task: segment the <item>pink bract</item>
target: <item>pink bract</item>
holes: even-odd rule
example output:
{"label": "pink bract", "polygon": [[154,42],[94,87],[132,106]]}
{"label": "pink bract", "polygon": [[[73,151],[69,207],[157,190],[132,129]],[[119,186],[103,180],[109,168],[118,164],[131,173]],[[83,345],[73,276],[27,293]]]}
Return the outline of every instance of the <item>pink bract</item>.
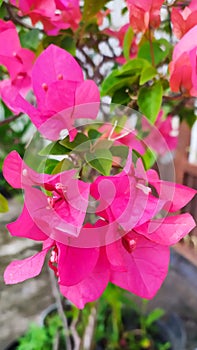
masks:
{"label": "pink bract", "polygon": [[162,156],[163,155],[168,152],[171,151],[175,150],[177,144],[178,138],[178,128],[177,130],[173,130],[172,125],[172,121],[173,119],[169,114],[166,119],[163,119],[163,111],[161,110],[158,115],[153,127],[151,127],[149,123],[144,118],[142,123],[143,125],[143,130],[148,132],[148,136],[144,138],[144,142],[147,148],[151,148],[153,151]]}
{"label": "pink bract", "polygon": [[69,287],[77,284],[84,280],[89,273],[93,270],[97,262],[99,254],[99,250],[97,248],[93,249],[83,249],[71,247],[64,245],[58,243],[50,239],[46,239],[43,244],[43,250],[33,256],[22,261],[17,260],[12,262],[7,268],[4,275],[5,281],[10,284],[21,282],[29,278],[35,277],[39,274],[44,262],[47,253],[51,250],[51,256],[49,259],[49,265],[55,272],[58,279],[59,284],[65,286]]}
{"label": "pink bract", "polygon": [[174,7],[172,10],[171,15],[171,19],[173,26],[173,31],[177,38],[179,39],[185,34],[193,27],[197,24],[197,2],[194,0],[192,0],[189,5],[184,8],[184,10],[180,10],[179,8]]}
{"label": "pink bract", "polygon": [[60,132],[66,128],[70,132],[71,140],[75,121],[76,118],[96,118],[99,108],[100,95],[97,85],[91,80],[84,81],[82,70],[71,54],[60,48],[54,45],[50,45],[38,58],[35,63],[32,72],[32,80],[33,90],[37,100],[37,107],[32,106],[29,102],[24,99],[18,94],[16,89],[7,89],[5,93],[12,107],[22,112],[27,113],[31,120],[39,130],[42,135],[51,140],[56,140],[60,138]]}
{"label": "pink bract", "polygon": [[31,50],[21,47],[20,42],[17,31],[14,25],[11,21],[5,22],[2,20],[0,20],[0,64],[6,67],[11,78],[2,80],[0,84],[0,92],[1,96],[5,103],[9,105],[9,100],[4,96],[4,92],[7,88],[12,87],[16,89],[24,97],[31,88],[31,74],[33,63],[35,59],[35,54]]}
{"label": "pink bract", "polygon": [[24,15],[28,15],[31,19],[33,25],[40,21],[43,24],[45,32],[49,35],[57,35],[61,29],[66,29],[70,28],[76,30],[78,26],[81,19],[81,15],[79,5],[79,0],[70,1],[72,0],[40,0],[42,1],[36,0],[37,1],[31,0],[24,0],[20,1],[12,0],[10,2],[20,10],[19,15],[23,14]]}
{"label": "pink bract", "polygon": [[[85,217],[88,204],[89,190],[90,185],[75,178],[75,170],[66,171],[56,175],[49,175],[37,173],[26,165],[19,156],[17,152],[14,151],[9,154],[5,160],[3,170],[4,176],[11,185],[16,188],[23,188],[25,196],[25,207],[21,215],[15,223],[8,227],[11,231],[13,225],[15,227],[21,224],[21,228],[25,225],[26,217],[28,222],[32,220],[45,235],[54,238],[60,234],[64,235],[78,236],[82,226]],[[50,191],[51,195],[44,194],[43,190]],[[40,188],[40,189],[34,187],[36,186]]]}
{"label": "pink bract", "polygon": [[135,32],[144,32],[148,30],[150,28],[157,28],[160,24],[160,11],[161,7],[164,2],[164,0],[141,0],[137,2],[134,0],[127,0],[130,16],[130,23],[132,27]]}
{"label": "pink bract", "polygon": [[197,67],[196,63],[197,33],[197,24],[185,34],[174,48],[172,61],[169,66],[170,72],[170,86],[172,91],[177,92],[181,91],[181,92],[187,94],[185,95],[197,96],[197,82],[196,71]]}
{"label": "pink bract", "polygon": [[[133,293],[145,298],[152,298],[160,287],[168,271],[169,257],[169,246],[175,243],[183,237],[194,227],[195,223],[190,214],[182,214],[161,218],[155,217],[163,209],[167,211],[176,211],[183,207],[197,192],[184,186],[160,180],[157,174],[154,170],[145,171],[142,163],[139,159],[135,168],[132,163],[131,152],[129,154],[126,165],[121,173],[114,176],[100,176],[90,184],[74,179],[75,170],[71,170],[55,175],[40,174],[29,168],[15,151],[8,155],[4,164],[3,173],[8,182],[14,187],[23,188],[25,193],[25,203],[22,213],[16,221],[9,224],[8,228],[12,235],[43,241],[43,248],[41,252],[22,261],[13,261],[6,269],[4,275],[5,282],[9,284],[17,283],[38,275],[42,268],[46,254],[50,251],[49,265],[54,271],[58,279],[61,293],[70,300],[79,308],[83,308],[85,304],[99,298],[109,281]],[[100,202],[96,212],[99,216],[95,224],[83,223],[87,209],[89,189],[93,198]],[[89,240],[96,242],[94,235],[103,230],[105,238],[100,245],[88,245]],[[59,239],[58,230],[68,236],[67,243],[62,243]],[[114,232],[114,241],[109,242],[108,235],[110,230]],[[153,195],[149,184],[154,187],[158,197]],[[51,191],[52,196],[46,195],[43,190]],[[54,211],[58,213],[59,222],[57,222]],[[72,227],[76,229],[71,232]]]}

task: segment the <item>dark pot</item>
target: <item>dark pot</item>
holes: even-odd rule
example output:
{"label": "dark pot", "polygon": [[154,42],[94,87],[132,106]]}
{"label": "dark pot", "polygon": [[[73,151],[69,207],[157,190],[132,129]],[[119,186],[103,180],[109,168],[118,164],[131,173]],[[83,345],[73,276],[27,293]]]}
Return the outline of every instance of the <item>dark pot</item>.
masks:
{"label": "dark pot", "polygon": [[[167,315],[160,320],[156,321],[155,326],[155,333],[151,334],[152,338],[158,342],[165,344],[166,342],[170,342],[171,346],[169,350],[185,350],[186,342],[186,333],[181,320],[177,314],[173,313]],[[122,315],[122,319],[124,326],[125,333],[126,332],[137,329],[139,325],[137,324],[138,316],[136,312],[133,309],[125,308]],[[57,307],[56,304],[52,304],[41,313],[40,322],[40,326],[47,326],[47,318],[49,317],[57,311]],[[107,339],[101,339],[98,344],[96,344],[95,350],[106,350]],[[7,346],[4,350],[16,350],[19,343],[17,340]],[[70,303],[66,302],[65,306],[69,311],[72,306]],[[68,318],[68,323],[71,323],[72,320]],[[72,338],[71,341],[73,343]]]}
{"label": "dark pot", "polygon": [[[57,307],[56,304],[52,304],[42,312],[40,318],[40,323],[39,321],[40,326],[46,326],[46,321],[47,317],[51,315],[57,311]],[[12,342],[3,349],[6,350],[17,350],[18,345],[19,347],[19,341],[17,340],[15,340]],[[70,308],[72,306],[67,301],[66,304],[65,304],[67,308]],[[99,348],[98,350],[100,350]]]}
{"label": "dark pot", "polygon": [[[57,314],[57,306],[55,303],[50,305],[41,313],[40,321],[40,325],[44,327],[47,327],[48,325],[48,319],[54,315]],[[68,301],[65,299],[63,303],[64,310],[67,312],[69,312],[72,308],[72,304]],[[58,348],[60,350],[63,348],[65,348],[65,338],[60,336]],[[67,316],[68,325],[69,327],[72,321],[72,317]],[[70,336],[71,346],[74,347],[74,342],[72,336]]]}
{"label": "dark pot", "polygon": [[[150,332],[150,337],[157,342],[164,344],[168,342],[172,345],[169,350],[185,350],[186,344],[186,332],[182,322],[179,316],[175,313],[171,313],[165,315],[162,319],[155,321],[155,330]],[[137,329],[139,325],[137,319],[138,321],[138,314],[134,310],[127,308],[123,312],[122,320],[126,331],[129,331]]]}
{"label": "dark pot", "polygon": [[158,327],[160,331],[162,337],[164,338],[171,343],[171,350],[185,350],[186,344],[186,332],[182,322],[179,316],[175,313],[170,313],[162,320],[157,321]]}
{"label": "dark pot", "polygon": [[[47,317],[52,316],[52,315],[57,313],[57,306],[55,303],[50,305],[44,310],[43,311],[40,316],[40,320],[39,324],[42,326],[46,326],[47,324]],[[72,304],[67,300],[65,300],[63,306],[65,311],[70,311],[72,307]],[[69,317],[67,317],[68,324],[69,326],[72,321],[73,320]]]}
{"label": "dark pot", "polygon": [[16,340],[14,341],[7,346],[5,346],[7,347],[3,349],[5,350],[16,350],[19,345],[19,342]]}

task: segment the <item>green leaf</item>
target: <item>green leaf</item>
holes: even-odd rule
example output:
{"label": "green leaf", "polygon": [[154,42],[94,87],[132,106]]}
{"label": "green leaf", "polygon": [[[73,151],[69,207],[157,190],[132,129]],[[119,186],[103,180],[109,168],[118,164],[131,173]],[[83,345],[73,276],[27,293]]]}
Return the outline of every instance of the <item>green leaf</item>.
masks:
{"label": "green leaf", "polygon": [[19,36],[21,44],[22,47],[30,49],[35,51],[37,48],[39,44],[39,33],[40,33],[39,29],[34,29],[26,31],[22,30],[20,31]]}
{"label": "green leaf", "polygon": [[59,161],[55,159],[46,159],[46,161],[44,161],[40,164],[40,168],[43,173],[43,170],[45,174],[52,174],[55,167],[58,165]]}
{"label": "green leaf", "polygon": [[112,100],[111,102],[115,104],[126,105],[129,103],[130,99],[130,97],[128,93],[129,89],[127,88],[123,88],[121,89],[120,89],[114,92],[113,97],[112,95]]}
{"label": "green leaf", "polygon": [[3,0],[0,0],[0,8],[2,6],[3,2]]}
{"label": "green leaf", "polygon": [[83,18],[84,22],[88,21],[90,19],[96,15],[104,6],[109,0],[84,0]]}
{"label": "green leaf", "polygon": [[70,142],[69,139],[68,135],[64,140],[58,142],[61,144],[61,145],[71,150],[73,150],[76,152],[82,152],[86,151],[90,149],[90,141],[88,137],[82,133],[78,133],[75,138],[74,141]]}
{"label": "green leaf", "polygon": [[112,146],[113,142],[113,141],[106,139],[100,139],[102,140],[98,140],[98,142],[95,142],[97,143],[93,146],[94,150],[94,151],[98,149],[104,149],[104,150],[108,149]]}
{"label": "green leaf", "polygon": [[74,168],[74,164],[68,159],[66,158],[61,161],[59,162],[58,163],[54,169],[53,168],[52,174],[55,174],[60,173],[64,171],[69,170]]}
{"label": "green leaf", "polygon": [[149,87],[144,87],[140,88],[138,98],[138,105],[141,113],[145,115],[152,123],[154,123],[160,110],[162,102],[162,98],[163,90],[162,86],[160,82],[156,82],[156,83]]}
{"label": "green leaf", "polygon": [[0,193],[0,213],[4,213],[8,211],[9,210],[8,203],[4,196]]}
{"label": "green leaf", "polygon": [[149,148],[148,148],[145,153],[142,157],[142,158],[144,165],[145,169],[147,170],[151,168],[154,164],[156,161],[157,157],[155,152]]}
{"label": "green leaf", "polygon": [[52,36],[48,36],[48,35],[44,37],[42,41],[42,43],[43,49],[48,47],[50,44],[54,44],[58,46],[61,46],[61,41],[63,40],[62,35]]}
{"label": "green leaf", "polygon": [[119,70],[117,76],[128,75],[134,75],[138,74],[139,75],[144,68],[150,66],[150,64],[147,60],[139,58],[135,58],[124,64]]}
{"label": "green leaf", "polygon": [[0,104],[1,106],[4,110],[4,115],[5,119],[6,117],[10,117],[12,114],[12,112],[6,105],[2,100],[0,100]]}
{"label": "green leaf", "polygon": [[[19,344],[17,347],[18,350],[36,350],[34,349],[40,350],[44,349],[51,348],[52,344],[52,339],[50,339],[50,338],[45,327],[42,327],[35,324],[31,324],[25,335],[20,338],[19,340]],[[51,347],[50,345],[51,343]]]}
{"label": "green leaf", "polygon": [[96,170],[100,173],[105,176],[109,176],[112,164],[112,156],[111,152],[107,149],[98,149],[94,151],[96,152],[87,152],[85,156],[85,158],[87,162],[92,168]]}
{"label": "green leaf", "polygon": [[45,147],[39,152],[39,155],[43,156],[54,155],[62,155],[70,153],[71,150],[63,146],[58,142],[52,142]]}
{"label": "green leaf", "polygon": [[139,84],[142,85],[144,84],[153,78],[157,75],[157,71],[154,67],[150,66],[145,68],[144,68],[141,73]]}
{"label": "green leaf", "polygon": [[90,129],[88,132],[89,139],[92,141],[94,141],[98,139],[103,134],[98,131],[99,130],[94,129]]}
{"label": "green leaf", "polygon": [[131,76],[133,75],[123,77],[125,76],[118,75],[118,71],[116,70],[114,70],[103,82],[101,88],[101,96],[103,96],[107,95],[111,96],[118,90],[122,88],[124,88],[126,92],[127,87],[128,88],[137,80],[138,76],[138,75]]}
{"label": "green leaf", "polygon": [[183,107],[182,107],[179,112],[179,114],[182,122],[182,120],[185,120],[186,121],[190,128],[192,128],[193,125],[197,119],[196,115],[194,114],[194,110],[192,109],[187,108]]}
{"label": "green leaf", "polygon": [[113,157],[117,157],[121,158],[120,162],[118,162],[118,165],[122,167],[125,165],[127,157],[128,157],[128,151],[129,153],[128,147],[124,146],[112,146],[110,149],[111,152]]}
{"label": "green leaf", "polygon": [[155,309],[149,313],[146,319],[146,325],[147,327],[152,325],[153,323],[159,319],[165,314],[164,310],[160,308],[157,308]]}
{"label": "green leaf", "polygon": [[68,51],[69,52],[74,56],[75,56],[76,52],[76,43],[73,37],[69,36],[65,36],[61,42],[61,47]]}
{"label": "green leaf", "polygon": [[131,60],[118,69],[114,69],[110,75],[103,81],[101,88],[101,94],[102,96],[107,95],[113,96],[116,91],[121,89],[126,92],[126,89],[132,87],[133,83],[137,81],[143,69],[150,66],[150,63],[146,60],[139,58]]}
{"label": "green leaf", "polygon": [[[153,49],[154,55],[155,64],[156,66],[166,59],[165,58],[169,55],[171,48],[171,44],[165,39],[163,38],[156,41],[156,40],[152,42]],[[147,60],[151,63],[152,63],[151,50],[149,40],[142,44],[142,45],[139,49],[138,54],[138,58],[142,58]]]}
{"label": "green leaf", "polygon": [[128,147],[126,146],[122,146],[122,145],[120,146],[112,146],[110,149],[110,150],[112,154],[112,156],[121,157],[123,159],[127,159],[128,155]]}
{"label": "green leaf", "polygon": [[129,60],[130,58],[130,53],[131,45],[133,40],[134,34],[133,29],[130,27],[129,27],[124,37],[123,46],[123,53],[126,60]]}
{"label": "green leaf", "polygon": [[5,20],[5,19],[7,15],[7,11],[4,1],[1,0],[0,13],[0,18],[4,20]]}

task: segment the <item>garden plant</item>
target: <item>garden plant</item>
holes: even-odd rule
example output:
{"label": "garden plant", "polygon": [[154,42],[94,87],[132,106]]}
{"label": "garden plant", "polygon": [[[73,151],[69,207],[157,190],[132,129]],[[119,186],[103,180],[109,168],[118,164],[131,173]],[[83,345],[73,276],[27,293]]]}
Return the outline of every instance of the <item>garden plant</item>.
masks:
{"label": "garden plant", "polygon": [[[5,268],[4,279],[6,284],[14,284],[39,275],[46,260],[55,278],[61,295],[72,303],[87,320],[85,330],[96,317],[100,298],[109,284],[107,295],[113,295],[113,285],[145,299],[153,298],[161,286],[168,272],[171,246],[175,244],[197,226],[190,213],[181,213],[181,209],[196,195],[196,190],[164,178],[158,159],[170,158],[172,174],[174,172],[172,158],[177,146],[179,125],[184,119],[191,127],[196,119],[197,73],[197,1],[141,0],[137,1],[77,0],[6,0],[0,2],[0,86],[1,108],[0,131],[0,162],[2,169],[0,203],[0,213],[8,210],[7,196],[22,190],[24,199],[23,209],[16,221],[9,223],[7,228],[11,235],[41,242],[42,246],[39,252],[23,260],[14,260]],[[71,340],[67,328],[66,349],[91,349],[97,323],[93,321],[88,345],[81,341]],[[128,346],[126,337],[121,345],[117,333],[114,337],[112,350]],[[118,310],[118,294],[112,305]],[[147,349],[153,349],[151,343],[147,343]],[[83,336],[79,328],[80,340]]]}

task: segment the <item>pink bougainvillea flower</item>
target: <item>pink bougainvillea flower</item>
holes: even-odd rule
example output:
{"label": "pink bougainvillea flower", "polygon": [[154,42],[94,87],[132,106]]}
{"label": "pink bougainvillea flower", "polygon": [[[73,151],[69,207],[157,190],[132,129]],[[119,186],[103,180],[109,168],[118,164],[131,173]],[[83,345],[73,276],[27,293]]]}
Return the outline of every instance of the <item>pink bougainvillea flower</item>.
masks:
{"label": "pink bougainvillea flower", "polygon": [[[66,177],[62,172],[64,182],[67,186],[67,197],[63,199],[60,184],[60,174],[50,175],[38,174],[24,164],[16,152],[12,152],[5,160],[4,169],[4,177],[15,187],[23,187],[25,191],[25,205],[21,216],[15,221],[7,226],[12,235],[43,241],[43,247],[42,251],[33,256],[20,261],[13,261],[6,269],[4,275],[5,282],[9,284],[17,283],[38,275],[42,268],[46,255],[50,250],[49,266],[55,271],[62,294],[74,303],[78,308],[83,308],[85,304],[99,298],[109,281],[133,293],[146,298],[152,298],[160,287],[168,271],[169,257],[169,245],[174,244],[192,229],[196,225],[190,214],[185,214],[156,219],[155,215],[163,208],[168,205],[168,210],[175,211],[186,204],[196,192],[184,186],[177,185],[160,180],[156,172],[152,170],[145,172],[142,164],[139,160],[135,169],[133,165],[130,152],[125,169],[119,174],[113,177],[99,176],[91,185],[91,194],[95,199],[99,199],[100,203],[98,210],[101,219],[94,224],[86,224],[81,228],[82,235],[88,235],[87,240],[103,229],[107,234],[110,226],[116,231],[116,240],[109,243],[106,236],[105,243],[101,246],[91,247],[77,246],[76,242],[81,237],[70,237],[67,245],[60,242],[56,233],[52,238],[49,231],[53,225],[53,212],[48,219],[48,225],[47,232],[43,231],[35,216],[29,211],[27,197],[30,197],[30,202],[39,201],[41,206],[46,205],[46,201],[43,196],[39,196],[37,187],[42,187],[52,192],[53,196],[49,198],[48,203],[57,209],[70,198],[68,189],[70,184],[73,191],[73,181],[77,181],[78,191],[78,204],[75,194],[72,204],[86,211],[87,206],[80,204],[83,199],[87,200],[87,192],[90,193],[88,184],[80,185],[81,181],[73,179],[73,171],[68,171]],[[158,194],[158,198],[151,194],[148,182],[154,187]],[[41,214],[41,219],[45,219],[45,214]],[[59,218],[64,214],[60,211]],[[36,210],[40,208],[35,204]],[[78,218],[82,217],[80,211]],[[66,205],[63,212],[67,211]],[[115,219],[116,224],[112,225]]]}
{"label": "pink bougainvillea flower", "polygon": [[[37,276],[41,270],[47,253],[51,250],[51,256],[48,263],[55,273],[58,278],[58,283],[68,290],[73,289],[77,285],[83,282],[93,271],[97,263],[99,255],[99,248],[77,248],[64,245],[49,238],[44,241],[42,251],[30,257],[23,260],[14,260],[6,269],[4,275],[5,282],[8,284],[18,283],[30,278]],[[77,306],[81,304],[83,300],[79,299],[75,301]],[[86,302],[92,301],[87,293],[87,298]],[[107,285],[102,280],[100,284],[104,284],[104,289]],[[34,239],[37,239],[36,234]],[[71,297],[71,301],[73,301]]]}
{"label": "pink bougainvillea flower", "polygon": [[25,96],[31,87],[31,74],[33,63],[35,59],[35,55],[31,50],[27,49],[21,47],[20,42],[17,31],[14,25],[11,21],[5,22],[2,20],[0,20],[0,64],[5,66],[10,76],[10,79],[5,79],[0,82],[0,92],[4,101],[6,104],[7,100],[3,98],[3,90],[8,86],[13,86],[19,91],[22,96]]}
{"label": "pink bougainvillea flower", "polygon": [[[152,219],[163,209],[171,212],[179,210],[187,204],[193,197],[196,193],[196,190],[169,182],[160,180],[157,174],[154,170],[145,171],[141,160],[139,158],[136,164],[136,169],[131,162],[131,154],[129,153],[127,163],[122,172],[114,176],[110,176],[106,177],[100,176],[91,184],[90,193],[95,199],[99,201],[99,205],[96,211],[98,215],[102,217],[110,223],[114,221],[120,226],[125,233],[131,231],[134,227],[139,226]],[[154,187],[158,194],[158,198],[154,196],[148,184]]]}
{"label": "pink bougainvillea flower", "polygon": [[122,238],[122,240],[115,243],[106,249],[109,250],[108,257],[111,252],[110,260],[116,262],[116,258],[117,254],[122,260],[122,270],[121,274],[117,269],[112,268],[111,271],[110,281],[124,289],[136,294],[141,297],[148,299],[154,297],[164,280],[168,271],[169,259],[169,246],[176,243],[192,229],[196,224],[189,214],[184,214],[162,219],[152,220],[148,221],[142,225],[136,227]]}
{"label": "pink bougainvillea flower", "polygon": [[115,243],[113,247],[107,247],[107,251],[109,259],[112,263],[116,263],[115,258],[116,254],[120,256],[122,261],[122,270],[121,272],[112,267],[111,270],[110,281],[118,286],[131,292],[141,297],[149,299],[154,296],[160,287],[168,272],[169,258],[169,248],[166,246],[155,242],[134,231],[131,231],[119,241]]}
{"label": "pink bougainvillea flower", "polygon": [[[123,49],[124,39],[126,33],[130,26],[131,25],[127,24],[123,26],[117,31],[114,31],[110,29],[105,29],[104,32],[106,34],[117,39],[118,39],[120,48]],[[136,37],[134,36],[130,49],[130,59],[135,58],[137,54],[138,50],[138,47],[136,43]],[[116,58],[116,62],[117,62],[120,64],[124,64],[126,61],[125,57],[122,55],[120,55],[120,56]]]}
{"label": "pink bougainvillea flower", "polygon": [[192,0],[189,5],[190,6],[187,6],[182,10],[178,8],[174,7],[173,8],[171,14],[171,19],[173,27],[173,32],[179,40],[184,34],[185,34],[193,27],[197,24],[197,4],[196,0]]}
{"label": "pink bougainvillea flower", "polygon": [[173,117],[169,115],[168,115],[166,119],[163,119],[163,111],[161,110],[158,115],[156,120],[154,126],[150,126],[150,123],[146,121],[144,117],[142,124],[143,122],[143,127],[144,131],[148,131],[149,132],[148,136],[144,138],[144,142],[148,148],[150,148],[160,155],[164,155],[167,152],[175,150],[177,144],[178,136],[178,130],[177,128],[173,128]]}
{"label": "pink bougainvillea flower", "polygon": [[148,181],[156,190],[158,194],[160,199],[166,201],[166,203],[163,208],[170,212],[175,212],[179,210],[185,206],[193,197],[197,192],[193,189],[179,184],[175,184],[172,182],[164,181],[160,180],[158,175],[156,171],[149,169],[146,173]]}
{"label": "pink bougainvillea flower", "polygon": [[181,92],[187,95],[197,96],[197,79],[196,72],[197,66],[196,62],[197,34],[197,24],[185,34],[174,48],[172,61],[169,66],[170,74],[170,87],[173,92]]}
{"label": "pink bougainvillea flower", "polygon": [[160,24],[160,11],[161,7],[164,2],[164,0],[141,0],[137,2],[134,0],[127,0],[128,5],[129,9],[130,19],[130,23],[132,27],[135,32],[144,32],[148,30],[150,28],[157,28]]}
{"label": "pink bougainvillea flower", "polygon": [[18,0],[10,0],[10,3],[20,9],[20,10],[24,15],[28,15],[30,13],[42,13],[46,15],[47,16],[49,16],[55,12],[55,2],[52,0]]}
{"label": "pink bougainvillea flower", "polygon": [[71,132],[71,137],[74,124],[76,118],[96,118],[99,108],[99,103],[100,99],[98,87],[92,80],[88,80],[84,81],[82,70],[71,54],[60,48],[54,45],[50,45],[38,58],[35,63],[32,72],[32,80],[33,90],[37,100],[37,107],[32,106],[29,102],[21,98],[17,91],[12,89],[4,91],[4,95],[6,94],[11,106],[20,111],[28,114],[31,120],[39,130],[39,132],[47,138],[52,140],[56,140],[60,138],[60,132],[65,129]]}
{"label": "pink bougainvillea flower", "polygon": [[[4,275],[5,282],[8,284],[13,284],[18,283],[30,278],[37,276],[41,271],[46,255],[50,250],[51,254],[48,263],[50,268],[54,271],[57,277],[61,292],[65,296],[79,308],[83,308],[86,303],[96,300],[102,293],[108,284],[110,272],[108,263],[105,252],[105,248],[82,248],[72,247],[46,237],[43,237],[43,233],[38,233],[38,228],[30,233],[27,224],[24,232],[24,236],[36,240],[43,240],[43,247],[42,251],[30,257],[23,260],[14,260],[6,269]],[[12,234],[18,236],[19,230],[15,227],[8,227]],[[95,226],[103,225],[103,223],[97,222]],[[21,228],[23,230],[24,222]],[[87,226],[92,227],[92,225],[88,225]]]}
{"label": "pink bougainvillea flower", "polygon": [[62,19],[63,23],[67,23],[71,29],[76,30],[78,27],[79,23],[81,19],[81,15],[79,3],[79,0],[55,0],[56,6],[57,9],[62,11]]}
{"label": "pink bougainvillea flower", "polygon": [[49,35],[57,35],[60,29],[67,29],[68,25],[67,24],[63,24],[61,19],[61,15],[60,13],[56,13],[56,8],[55,1],[53,0],[44,0],[38,1],[40,0],[33,1],[35,0],[30,0],[21,1],[11,0],[11,3],[18,8],[19,8],[19,15],[23,15],[28,16],[30,17],[33,25],[35,25],[38,21],[42,22],[45,32]]}
{"label": "pink bougainvillea flower", "polygon": [[[135,170],[131,167],[128,161],[123,173],[117,176],[105,178],[99,177],[91,186],[91,192],[92,196],[99,199],[100,205],[98,208],[98,214],[106,220],[109,224],[115,220],[126,233],[122,238],[113,243],[106,246],[106,252],[110,265],[110,281],[115,284],[136,294],[142,297],[148,298],[152,298],[160,287],[168,271],[169,255],[169,246],[176,243],[195,227],[195,223],[190,214],[176,215],[164,218],[156,219],[155,215],[159,213],[161,209],[176,211],[183,207],[196,193],[196,191],[187,187],[160,180],[156,172],[152,170],[145,173],[141,163],[139,161]],[[150,189],[145,182],[145,178],[150,185],[154,187],[158,193],[158,198],[154,197]],[[126,172],[130,181],[130,193],[131,199],[128,198],[129,186],[129,180],[125,178]],[[116,188],[116,193],[111,190],[113,186],[110,187],[110,181],[114,186],[114,191]],[[130,178],[135,178],[132,182]],[[134,204],[132,208],[132,201]],[[120,181],[117,180],[118,176]]]}
{"label": "pink bougainvillea flower", "polygon": [[[58,278],[61,293],[79,308],[83,308],[86,303],[93,301],[99,298],[106,287],[109,281],[142,297],[148,298],[152,298],[160,287],[168,271],[169,257],[169,250],[168,246],[174,244],[194,227],[194,223],[189,214],[185,214],[174,217],[169,217],[162,221],[161,219],[151,221],[135,228],[135,229],[113,243],[99,248],[77,248],[62,244],[56,241],[43,237],[43,233],[38,233],[38,228],[31,231],[31,225],[24,227],[24,236],[36,240],[44,240],[43,250],[39,253],[22,261],[13,261],[6,269],[4,275],[5,282],[9,284],[18,283],[30,278],[37,276],[41,271],[45,257],[49,250],[52,252],[48,262]],[[94,225],[86,224],[83,229],[92,228],[92,234],[96,228],[109,226],[107,222],[99,220]],[[23,227],[8,227],[12,234],[17,235]]]}
{"label": "pink bougainvillea flower", "polygon": [[[4,178],[15,188],[23,188],[25,195],[25,208],[15,224],[10,224],[15,226],[13,227],[23,226],[25,220],[30,221],[30,216],[39,229],[52,238],[56,239],[56,237],[67,235],[78,236],[82,226],[85,217],[88,204],[89,190],[90,185],[74,178],[76,171],[74,170],[65,171],[56,175],[49,175],[37,173],[26,165],[15,150],[6,157],[3,168]],[[43,192],[43,190],[47,190],[50,195]]]}
{"label": "pink bougainvillea flower", "polygon": [[[75,285],[69,286],[64,285],[60,283],[60,290],[62,294],[72,302],[79,308],[82,309],[86,303],[94,301],[100,297],[107,286],[110,278],[110,265],[107,256],[106,251],[106,247],[101,247],[96,251],[99,252],[98,259],[94,267],[90,273],[87,273],[85,278]],[[98,220],[94,225],[88,224],[84,225],[84,230],[87,228],[92,229],[92,235],[97,228],[106,226],[106,223],[100,220]]]}
{"label": "pink bougainvillea flower", "polygon": [[70,28],[76,30],[80,21],[81,17],[80,9],[78,0],[70,1],[72,0],[40,0],[42,1],[36,0],[37,1],[31,0],[18,0],[20,1],[15,0],[11,0],[10,3],[20,9],[19,15],[28,15],[31,19],[33,25],[40,21],[43,24],[45,32],[49,35],[57,35],[61,29],[66,29]]}
{"label": "pink bougainvillea flower", "polygon": [[192,77],[192,68],[190,58],[188,53],[184,51],[177,59],[172,61],[169,66],[170,74],[170,87],[173,92],[180,92],[184,94],[188,95],[190,94],[195,96],[196,94],[197,93],[193,90]]}
{"label": "pink bougainvillea flower", "polygon": [[151,190],[147,185],[147,177],[141,161],[139,159],[135,170],[132,164],[130,167],[128,161],[123,171],[119,175],[105,177],[99,176],[91,185],[91,195],[100,202],[96,212],[100,216],[111,223],[116,222],[125,233],[131,231],[135,226],[143,223],[150,219],[160,211],[166,202],[155,197],[151,194]]}
{"label": "pink bougainvillea flower", "polygon": [[[60,289],[63,295],[69,299],[81,309],[86,302],[92,301],[99,297],[104,289],[108,280],[126,290],[145,298],[152,298],[156,293],[160,287],[168,271],[169,259],[169,246],[175,244],[191,230],[196,225],[190,214],[185,214],[159,219],[151,218],[149,221],[148,209],[145,215],[147,221],[141,224],[137,225],[130,231],[115,241],[100,248],[100,254],[94,269],[85,279],[76,285],[68,287],[60,285]],[[175,196],[179,193],[177,202],[173,197],[173,200],[178,204],[180,194],[186,193],[185,203],[197,192],[183,186],[176,190]],[[106,221],[100,220],[93,226],[96,233],[96,227],[106,227],[111,224]],[[138,174],[143,176],[141,166],[138,166]],[[156,183],[157,175],[152,173],[152,175]],[[136,215],[135,209],[129,215]],[[108,181],[108,192],[110,190]],[[180,205],[185,205],[182,201]],[[86,227],[91,227],[91,225],[86,225]],[[119,191],[119,199],[121,200],[120,195]],[[166,186],[170,185],[166,182]]]}

